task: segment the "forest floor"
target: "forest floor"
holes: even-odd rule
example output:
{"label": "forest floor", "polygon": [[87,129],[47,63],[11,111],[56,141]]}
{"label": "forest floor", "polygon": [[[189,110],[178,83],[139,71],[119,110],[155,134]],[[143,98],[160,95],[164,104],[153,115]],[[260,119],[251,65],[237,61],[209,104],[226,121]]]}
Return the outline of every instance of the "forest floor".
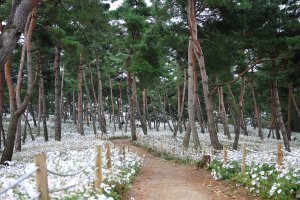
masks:
{"label": "forest floor", "polygon": [[118,146],[124,145],[125,146],[131,146],[132,151],[144,158],[144,163],[138,176],[130,190],[126,195],[125,199],[146,200],[174,200],[172,199],[181,200],[222,200],[227,199],[250,200],[257,200],[260,198],[255,197],[244,188],[235,186],[237,185],[232,182],[226,181],[218,181],[214,180],[208,171],[204,169],[198,169],[192,166],[177,164],[173,161],[167,161],[162,158],[153,156],[141,148],[134,146],[129,139],[112,140]]}

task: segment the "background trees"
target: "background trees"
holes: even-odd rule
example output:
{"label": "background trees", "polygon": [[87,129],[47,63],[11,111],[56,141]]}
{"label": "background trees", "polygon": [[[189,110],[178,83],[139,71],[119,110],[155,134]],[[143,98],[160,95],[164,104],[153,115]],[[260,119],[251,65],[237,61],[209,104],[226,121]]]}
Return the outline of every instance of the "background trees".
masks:
{"label": "background trees", "polygon": [[[136,137],[136,118],[144,133],[153,128],[159,130],[161,125],[170,129],[175,137],[185,129],[188,121],[193,125],[193,120],[187,118],[195,111],[195,128],[200,127],[201,132],[209,131],[213,148],[221,148],[217,134],[217,123],[223,123],[225,128],[231,123],[235,126],[235,139],[234,148],[238,148],[239,135],[241,131],[247,136],[246,124],[258,127],[257,134],[262,141],[266,136],[262,135],[261,128],[270,128],[269,137],[274,136],[284,140],[285,148],[289,151],[289,142],[292,138],[292,131],[299,131],[299,49],[299,6],[296,0],[271,2],[246,0],[240,1],[209,0],[201,1],[153,1],[150,6],[141,0],[126,0],[116,10],[109,10],[109,4],[93,0],[87,1],[74,0],[64,1],[38,2],[37,24],[32,36],[32,64],[35,82],[30,100],[32,106],[31,117],[38,116],[37,127],[43,121],[44,141],[48,140],[47,122],[49,115],[55,115],[55,139],[59,141],[64,138],[61,132],[61,124],[68,120],[73,120],[82,135],[85,127],[92,121],[96,134],[98,127],[102,134],[110,134],[109,123],[118,123],[118,128],[127,130],[127,122],[129,122],[133,141]],[[17,75],[23,38],[17,44],[19,36],[25,34],[25,24],[29,11],[37,4],[32,5],[27,1],[16,1],[12,7],[9,1],[1,2],[0,11],[1,30],[0,41],[0,81],[4,92],[0,94],[0,102],[6,111],[13,103],[8,96],[9,82],[3,85],[4,65],[8,56],[12,53],[12,63],[9,69],[12,85],[17,83]],[[31,82],[28,70],[22,70],[25,78],[20,88],[20,98],[26,97],[26,84]],[[6,126],[1,133],[0,144],[5,145],[4,140],[9,131]],[[188,74],[188,46],[190,40],[190,58],[193,63]],[[196,149],[198,131],[192,127]],[[189,88],[189,112],[188,111],[188,97],[187,88]],[[12,159],[5,157],[1,162]],[[30,63],[25,63],[26,68],[30,67]],[[43,131],[39,128],[36,135]],[[187,87],[188,79],[191,85]],[[6,148],[12,146],[7,143]]]}

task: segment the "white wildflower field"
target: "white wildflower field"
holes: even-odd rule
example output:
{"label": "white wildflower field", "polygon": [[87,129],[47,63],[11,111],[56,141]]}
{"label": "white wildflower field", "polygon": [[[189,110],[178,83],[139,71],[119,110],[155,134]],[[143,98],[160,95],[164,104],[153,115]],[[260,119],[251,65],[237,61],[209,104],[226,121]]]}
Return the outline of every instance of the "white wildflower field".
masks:
{"label": "white wildflower field", "polygon": [[[46,154],[47,160],[47,169],[52,172],[65,175],[77,174],[73,176],[60,176],[54,175],[48,172],[48,186],[51,199],[120,199],[119,194],[116,193],[115,189],[120,189],[117,187],[124,187],[130,183],[137,172],[142,163],[142,159],[135,154],[131,152],[129,148],[125,148],[125,153],[108,141],[95,138],[95,136],[92,131],[92,127],[85,127],[85,136],[80,136],[74,124],[68,123],[62,125],[62,142],[53,141],[54,139],[50,137],[50,142],[44,143],[42,136],[37,137],[35,141],[27,141],[22,147],[22,152],[14,152],[13,161],[7,166],[0,166],[0,192],[6,188],[10,187],[14,183],[21,177],[31,172],[36,168],[33,159],[34,155],[41,153]],[[0,195],[0,199],[36,199],[38,195],[36,188],[36,181],[35,174],[23,181],[18,185]],[[94,183],[96,178],[95,171],[96,146],[102,146],[102,171],[103,181],[101,185],[101,190],[94,189]],[[104,146],[106,142],[110,143],[110,147],[112,168],[107,170],[106,163],[106,152]],[[51,136],[52,134],[54,123],[49,123],[48,126]],[[56,192],[55,189],[68,188],[61,191]]]}

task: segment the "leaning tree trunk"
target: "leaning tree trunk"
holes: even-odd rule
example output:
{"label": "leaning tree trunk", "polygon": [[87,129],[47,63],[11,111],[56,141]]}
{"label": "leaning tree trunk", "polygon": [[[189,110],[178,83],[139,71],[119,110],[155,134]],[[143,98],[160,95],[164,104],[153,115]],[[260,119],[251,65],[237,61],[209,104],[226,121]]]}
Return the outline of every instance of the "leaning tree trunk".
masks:
{"label": "leaning tree trunk", "polygon": [[105,119],[105,115],[103,101],[103,94],[102,85],[100,69],[99,63],[99,59],[97,57],[97,63],[96,61],[97,69],[98,87],[98,107],[99,121],[101,133],[103,136],[103,134],[107,134],[106,123]]}
{"label": "leaning tree trunk", "polygon": [[211,144],[215,150],[216,149],[221,150],[222,146],[219,141],[214,121],[212,102],[209,90],[208,81],[206,73],[204,58],[201,46],[197,39],[193,30],[195,29],[195,21],[196,21],[195,17],[194,0],[188,0],[188,13],[189,27],[191,38],[193,42],[193,45],[194,53],[197,59],[200,69],[204,98],[206,106],[208,129],[210,136]]}
{"label": "leaning tree trunk", "polygon": [[[181,110],[181,106],[180,102],[181,104],[180,87],[180,65],[178,64],[177,81],[177,109],[178,121],[177,126],[178,126],[177,130],[179,130],[180,133],[182,133],[182,121]],[[174,138],[178,137],[177,136],[177,132],[176,130],[173,135]]]}
{"label": "leaning tree trunk", "polygon": [[278,121],[282,135],[285,148],[285,150],[290,152],[291,151],[286,129],[284,124],[282,115],[280,102],[279,98],[277,82],[278,81],[274,80],[274,91],[275,101],[276,113],[276,117]]}
{"label": "leaning tree trunk", "polygon": [[54,67],[55,86],[55,131],[54,129],[55,135],[55,139],[56,141],[60,141],[61,139],[61,99],[60,95],[61,95],[60,89],[61,89],[60,69],[61,57],[62,45],[61,43],[57,43],[55,47],[55,54],[53,67]]}
{"label": "leaning tree trunk", "polygon": [[80,135],[84,135],[83,122],[83,104],[82,89],[83,71],[82,54],[80,54],[80,62],[79,67],[77,80],[78,82],[78,116],[77,114],[78,118],[77,128]]}
{"label": "leaning tree trunk", "polygon": [[252,78],[249,83],[249,86],[251,91],[253,102],[254,109],[255,113],[256,124],[258,128],[258,134],[261,140],[263,140],[263,134],[261,126],[260,115],[260,114],[257,104],[256,96],[253,84],[253,78]]}
{"label": "leaning tree trunk", "polygon": [[26,39],[26,43],[27,65],[27,75],[28,79],[27,84],[27,89],[26,94],[19,108],[16,108],[16,104],[14,100],[14,94],[12,82],[11,77],[9,70],[10,60],[6,65],[6,70],[6,77],[8,85],[9,91],[10,103],[11,103],[10,107],[12,108],[11,112],[11,116],[8,127],[6,145],[2,154],[1,161],[0,159],[0,164],[6,164],[6,161],[11,161],[13,153],[17,124],[19,119],[26,109],[29,103],[31,97],[34,84],[33,69],[32,65],[31,48],[31,43],[32,33],[36,23],[36,16],[37,10],[35,7],[32,12],[32,17],[31,15],[30,23],[27,34]]}

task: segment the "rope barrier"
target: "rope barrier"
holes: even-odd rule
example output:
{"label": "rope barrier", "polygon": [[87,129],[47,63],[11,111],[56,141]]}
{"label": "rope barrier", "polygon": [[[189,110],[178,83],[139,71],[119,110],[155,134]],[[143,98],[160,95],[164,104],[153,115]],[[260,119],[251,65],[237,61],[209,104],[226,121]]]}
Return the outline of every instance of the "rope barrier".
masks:
{"label": "rope barrier", "polygon": [[[49,192],[49,193],[53,193],[69,189],[75,187],[75,186],[80,184],[82,182],[76,182],[78,183],[67,186],[59,188],[50,189]],[[89,174],[88,174],[86,178],[89,179],[93,174],[94,176],[94,171],[93,171]],[[99,168],[97,166],[97,168],[95,170]]]}
{"label": "rope barrier", "polygon": [[276,151],[266,151],[262,152],[253,150],[246,148],[246,150],[252,153],[266,154],[276,153]]}
{"label": "rope barrier", "polygon": [[300,156],[293,154],[283,149],[281,149],[284,153],[293,157],[300,158]]}
{"label": "rope barrier", "polygon": [[38,170],[38,167],[36,167],[33,169],[27,174],[21,177],[14,183],[8,187],[0,191],[0,195],[7,192],[8,190],[17,185],[20,184],[20,183],[28,178]]}
{"label": "rope barrier", "polygon": [[96,154],[95,158],[91,160],[88,164],[78,171],[73,173],[68,174],[64,174],[57,172],[51,171],[53,170],[47,169],[47,170],[49,173],[57,176],[65,177],[69,176],[73,176],[77,175],[81,173],[94,162],[94,160],[97,156]]}

